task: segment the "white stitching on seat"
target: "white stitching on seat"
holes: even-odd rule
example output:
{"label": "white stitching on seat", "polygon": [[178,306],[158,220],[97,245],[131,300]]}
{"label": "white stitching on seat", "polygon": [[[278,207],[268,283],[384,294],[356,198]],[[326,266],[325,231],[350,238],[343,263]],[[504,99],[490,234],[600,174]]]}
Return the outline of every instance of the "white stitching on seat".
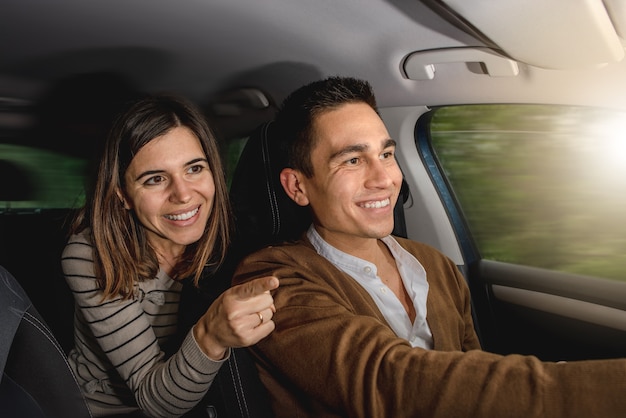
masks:
{"label": "white stitching on seat", "polygon": [[270,207],[272,214],[273,227],[272,232],[274,234],[278,234],[280,230],[280,214],[277,201],[276,193],[272,185],[272,175],[271,164],[269,156],[268,135],[269,123],[263,127],[262,142],[262,146],[261,148],[266,177],[266,186],[269,198],[270,198]]}
{"label": "white stitching on seat", "polygon": [[[38,330],[42,334],[47,338],[60,355],[62,359],[66,365],[69,372],[77,387],[80,388],[80,386],[68,361],[63,351],[47,326],[43,323],[35,316],[28,312],[24,312],[23,319],[24,320]],[[89,416],[93,416],[88,408],[86,408],[89,414]],[[81,390],[81,397],[83,397],[84,402],[86,402]]]}
{"label": "white stitching on seat", "polygon": [[[248,417],[250,416],[245,396],[244,388],[241,382],[240,376],[235,357],[236,357],[234,350],[231,353],[233,361],[229,363],[229,368],[231,372],[231,376],[234,384],[235,392],[239,406],[240,411],[242,415]],[[233,373],[233,367],[238,370]]]}
{"label": "white stitching on seat", "polygon": [[54,347],[62,356],[65,362],[69,367],[69,364],[65,358],[65,354],[58,344],[58,342],[54,339],[46,325],[42,323],[39,319],[28,312],[24,312],[23,319],[30,323],[34,327],[40,331],[50,342]]}

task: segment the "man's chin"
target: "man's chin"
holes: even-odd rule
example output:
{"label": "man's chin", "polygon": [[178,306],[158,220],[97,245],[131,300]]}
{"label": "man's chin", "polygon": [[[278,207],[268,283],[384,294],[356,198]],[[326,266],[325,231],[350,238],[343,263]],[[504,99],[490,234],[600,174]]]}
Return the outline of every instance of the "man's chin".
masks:
{"label": "man's chin", "polygon": [[391,225],[391,227],[382,228],[375,230],[370,230],[370,237],[373,238],[380,239],[389,236],[393,231],[393,225]]}

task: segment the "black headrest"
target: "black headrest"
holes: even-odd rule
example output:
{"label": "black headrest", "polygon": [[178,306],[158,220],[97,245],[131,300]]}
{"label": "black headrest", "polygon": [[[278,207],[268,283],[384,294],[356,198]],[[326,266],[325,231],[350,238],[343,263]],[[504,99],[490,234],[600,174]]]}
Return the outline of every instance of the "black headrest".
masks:
{"label": "black headrest", "polygon": [[243,253],[251,252],[266,245],[297,239],[307,229],[311,222],[311,215],[308,207],[301,207],[291,200],[284,191],[279,178],[280,171],[287,166],[287,147],[285,141],[273,134],[272,123],[268,122],[258,127],[248,140],[240,157],[231,182],[230,194],[235,216],[236,232],[235,242]]}

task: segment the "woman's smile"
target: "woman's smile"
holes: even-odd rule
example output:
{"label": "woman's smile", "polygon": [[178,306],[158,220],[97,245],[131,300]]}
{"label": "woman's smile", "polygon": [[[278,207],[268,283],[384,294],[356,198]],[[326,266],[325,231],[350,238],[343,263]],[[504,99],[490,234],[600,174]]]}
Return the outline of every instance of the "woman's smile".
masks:
{"label": "woman's smile", "polygon": [[164,215],[165,218],[169,220],[176,221],[185,221],[195,216],[199,211],[199,207],[195,207],[197,208],[190,210],[190,211],[179,214],[172,214]]}

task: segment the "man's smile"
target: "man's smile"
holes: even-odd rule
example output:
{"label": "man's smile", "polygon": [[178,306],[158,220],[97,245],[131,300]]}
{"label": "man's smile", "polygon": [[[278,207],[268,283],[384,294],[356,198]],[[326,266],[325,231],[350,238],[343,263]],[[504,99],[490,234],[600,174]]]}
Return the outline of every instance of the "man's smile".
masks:
{"label": "man's smile", "polygon": [[367,208],[380,208],[385,207],[390,205],[390,200],[388,197],[387,199],[376,201],[370,201],[363,203],[359,204],[360,207]]}

